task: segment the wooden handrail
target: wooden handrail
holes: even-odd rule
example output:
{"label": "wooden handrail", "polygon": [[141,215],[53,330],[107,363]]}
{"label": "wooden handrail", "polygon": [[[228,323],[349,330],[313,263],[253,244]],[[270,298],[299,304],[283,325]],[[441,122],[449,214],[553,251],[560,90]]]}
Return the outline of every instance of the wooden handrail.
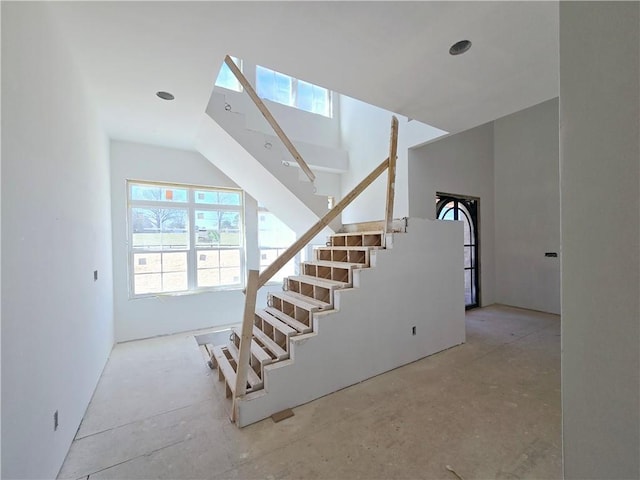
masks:
{"label": "wooden handrail", "polygon": [[387,234],[392,232],[393,215],[395,191],[395,178],[397,149],[398,127],[398,119],[393,115],[391,122],[390,144],[389,161],[389,166],[387,188],[386,208],[385,219],[385,228]]}
{"label": "wooden handrail", "polygon": [[299,165],[311,182],[314,182],[315,176],[308,165],[304,160],[301,155],[279,125],[264,103],[257,94],[252,86],[229,55],[226,55],[224,61],[246,91],[269,124]]}

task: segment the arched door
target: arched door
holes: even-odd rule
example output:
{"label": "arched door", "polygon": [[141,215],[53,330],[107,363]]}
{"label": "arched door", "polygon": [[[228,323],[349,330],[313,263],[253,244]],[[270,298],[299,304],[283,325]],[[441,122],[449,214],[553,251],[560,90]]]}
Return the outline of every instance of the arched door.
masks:
{"label": "arched door", "polygon": [[479,307],[479,243],[477,213],[478,213],[478,199],[438,193],[436,206],[437,218],[441,220],[447,220],[462,221],[464,225],[464,272],[465,294],[465,305],[467,309]]}

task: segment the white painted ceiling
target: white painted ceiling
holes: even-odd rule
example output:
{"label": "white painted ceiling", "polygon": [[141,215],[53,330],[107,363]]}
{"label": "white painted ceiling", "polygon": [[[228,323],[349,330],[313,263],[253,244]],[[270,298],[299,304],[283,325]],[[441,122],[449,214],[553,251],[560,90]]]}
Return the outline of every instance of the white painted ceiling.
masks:
{"label": "white painted ceiling", "polygon": [[[107,133],[114,138],[193,149],[193,140],[223,58],[227,53],[280,71],[451,132],[461,131],[558,96],[558,2],[260,2],[53,2],[48,5],[61,36],[65,37],[100,111]],[[455,57],[448,55],[449,46],[461,39],[470,39],[474,44],[468,53]],[[176,100],[168,103],[154,96],[161,89],[174,93]]]}

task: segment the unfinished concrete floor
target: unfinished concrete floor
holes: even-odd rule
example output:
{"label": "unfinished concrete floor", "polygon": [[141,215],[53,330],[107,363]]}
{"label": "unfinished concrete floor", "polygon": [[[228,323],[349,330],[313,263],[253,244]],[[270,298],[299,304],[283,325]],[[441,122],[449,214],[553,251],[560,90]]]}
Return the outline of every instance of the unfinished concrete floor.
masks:
{"label": "unfinished concrete floor", "polygon": [[449,465],[464,478],[546,479],[561,478],[560,338],[560,317],[497,305],[467,312],[467,343],[387,373],[294,409],[295,416],[276,424],[268,419],[240,430],[228,421],[222,383],[217,382],[217,373],[207,368],[192,336],[184,334],[116,345],[58,478],[66,479],[239,478],[370,479],[374,478],[457,479],[445,466]]}

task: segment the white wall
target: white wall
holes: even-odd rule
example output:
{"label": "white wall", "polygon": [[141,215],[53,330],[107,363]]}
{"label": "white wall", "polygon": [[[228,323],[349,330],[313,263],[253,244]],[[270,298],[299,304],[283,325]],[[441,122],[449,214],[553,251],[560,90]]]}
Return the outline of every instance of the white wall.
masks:
{"label": "white wall", "polygon": [[640,100],[639,96],[640,18],[638,2],[560,2],[560,122],[562,273],[562,377],[564,475],[566,479],[589,478],[627,479],[640,477],[639,319],[640,265],[640,155],[639,136]]}
{"label": "white wall", "polygon": [[495,222],[495,259],[496,289],[495,300],[499,303],[559,314],[560,310],[560,258],[545,257],[545,252],[560,252],[559,163],[558,128],[558,100],[554,99],[494,121]]}
{"label": "white wall", "polygon": [[[2,478],[55,478],[82,418],[113,344],[113,314],[108,152],[108,143],[99,126],[80,76],[66,48],[52,29],[45,3],[2,2],[2,246],[2,274],[5,279],[2,290]],[[54,432],[53,414],[59,410],[59,428]],[[99,278],[94,283],[93,270],[98,270]]]}
{"label": "white wall", "polygon": [[[190,330],[240,323],[244,307],[244,296],[241,289],[192,294],[174,295],[169,294],[142,298],[130,299],[128,291],[128,269],[126,183],[127,179],[191,184],[218,187],[237,187],[228,177],[198,153],[126,142],[111,141],[111,173],[115,325],[116,342],[124,341]],[[247,225],[247,266],[258,269],[257,240],[257,202],[246,194],[245,199],[245,218]],[[266,294],[262,289],[259,299],[263,301]]]}
{"label": "white wall", "polygon": [[479,226],[480,234],[480,295],[481,305],[488,305],[495,302],[494,210],[494,180],[493,123],[489,123],[464,132],[441,139],[409,151],[408,171],[409,203],[409,217],[436,219],[436,192],[448,193],[476,197],[480,198]]}
{"label": "white wall", "polygon": [[[1,250],[1,220],[0,223],[0,305],[2,305],[1,299],[2,295],[1,280],[2,274],[1,263],[2,265],[1,257],[2,259]],[[0,213],[1,211],[1,175],[2,167],[1,169],[2,159],[2,137],[0,133]],[[2,447],[2,436],[0,433],[0,470],[2,461],[1,457]],[[2,336],[0,327],[0,360],[2,357],[2,350],[1,346],[2,342],[1,340]],[[0,25],[1,27],[2,15],[2,9],[0,5]],[[0,307],[0,326],[2,323],[2,310]],[[0,91],[0,113],[2,108],[2,103],[1,101],[2,95]],[[2,427],[1,414],[0,417],[0,432],[2,431]],[[0,61],[0,78],[2,74],[2,66]],[[2,41],[0,37],[0,50],[1,48]],[[2,402],[0,398],[0,408]],[[2,82],[0,79],[0,86]],[[0,378],[1,380],[1,373]],[[0,390],[1,393],[1,387]],[[1,471],[0,474],[1,477]]]}
{"label": "white wall", "polygon": [[[349,172],[342,175],[341,189],[343,197],[383,161],[389,156],[391,118],[393,113],[346,96],[341,95],[340,124],[342,147],[349,152]],[[409,122],[405,116],[398,115],[399,125],[394,210],[394,218],[407,217],[409,212],[408,189],[408,149],[414,145],[424,143],[445,133],[443,131],[416,121]],[[342,223],[368,222],[385,219],[387,176],[386,171],[358,197],[342,214]]]}

